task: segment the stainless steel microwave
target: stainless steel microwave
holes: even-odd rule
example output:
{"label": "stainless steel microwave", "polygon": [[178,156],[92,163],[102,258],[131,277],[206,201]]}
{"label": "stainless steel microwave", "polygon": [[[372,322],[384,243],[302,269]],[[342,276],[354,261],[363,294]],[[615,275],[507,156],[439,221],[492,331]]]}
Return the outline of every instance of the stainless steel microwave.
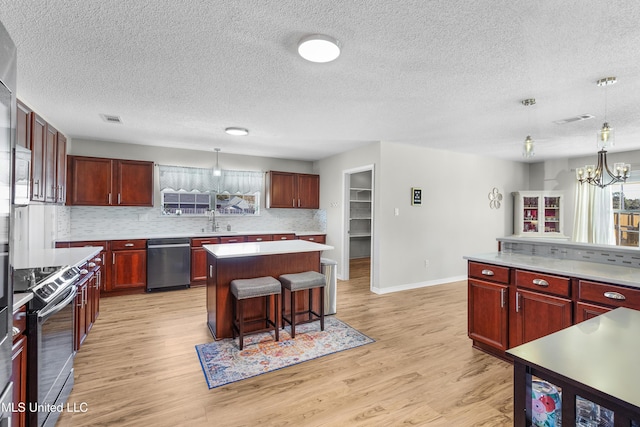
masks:
{"label": "stainless steel microwave", "polygon": [[31,187],[30,183],[31,175],[31,150],[25,148],[16,144],[15,150],[14,163],[14,205],[25,205],[29,204]]}

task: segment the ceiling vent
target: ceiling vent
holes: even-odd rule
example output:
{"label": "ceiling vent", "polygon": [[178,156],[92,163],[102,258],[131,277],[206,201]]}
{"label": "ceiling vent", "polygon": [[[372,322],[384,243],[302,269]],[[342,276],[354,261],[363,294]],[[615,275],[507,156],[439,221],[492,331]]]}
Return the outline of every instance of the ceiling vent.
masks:
{"label": "ceiling vent", "polygon": [[589,114],[583,114],[578,116],[572,117],[565,119],[555,121],[553,122],[560,125],[574,122],[586,120],[594,118],[594,116]]}
{"label": "ceiling vent", "polygon": [[118,124],[122,124],[122,121],[120,117],[115,115],[100,114],[101,117],[105,122],[110,123]]}

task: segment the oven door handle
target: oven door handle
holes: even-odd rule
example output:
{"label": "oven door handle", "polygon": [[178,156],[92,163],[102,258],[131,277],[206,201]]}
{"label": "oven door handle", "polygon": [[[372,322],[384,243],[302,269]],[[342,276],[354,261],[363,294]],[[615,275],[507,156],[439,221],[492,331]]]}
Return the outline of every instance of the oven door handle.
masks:
{"label": "oven door handle", "polygon": [[53,307],[47,310],[41,311],[38,312],[38,319],[42,319],[56,313],[60,311],[72,301],[76,297],[77,291],[77,286],[74,285],[68,297],[67,297],[61,302],[57,304]]}

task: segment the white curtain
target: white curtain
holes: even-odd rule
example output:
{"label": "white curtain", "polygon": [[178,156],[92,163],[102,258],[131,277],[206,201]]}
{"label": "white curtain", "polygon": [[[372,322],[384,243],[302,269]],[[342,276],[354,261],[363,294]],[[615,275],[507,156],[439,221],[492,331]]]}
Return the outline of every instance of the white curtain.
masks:
{"label": "white curtain", "polygon": [[576,181],[575,202],[575,212],[573,236],[574,241],[579,242],[615,245],[614,222],[612,199],[612,194],[610,186],[602,188],[587,184],[582,184]]}
{"label": "white curtain", "polygon": [[232,194],[254,194],[262,191],[264,172],[248,171],[222,170],[221,176],[217,177],[213,175],[213,169],[176,166],[159,165],[159,182],[161,190],[171,189],[177,191],[181,190]]}

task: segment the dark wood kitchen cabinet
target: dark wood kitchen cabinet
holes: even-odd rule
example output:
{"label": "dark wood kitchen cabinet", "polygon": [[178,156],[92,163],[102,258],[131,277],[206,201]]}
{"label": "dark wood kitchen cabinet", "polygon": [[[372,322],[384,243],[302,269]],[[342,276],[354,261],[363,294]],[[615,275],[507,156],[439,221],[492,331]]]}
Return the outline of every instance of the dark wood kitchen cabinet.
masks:
{"label": "dark wood kitchen cabinet", "polygon": [[16,144],[25,148],[30,149],[31,143],[31,109],[18,100],[17,101],[16,133]]}
{"label": "dark wood kitchen cabinet", "polygon": [[56,166],[57,162],[58,131],[50,125],[47,124],[46,129],[43,170],[44,170],[43,186],[45,203],[56,203],[57,199],[58,188],[56,180],[57,176]]}
{"label": "dark wood kitchen cabinet", "polygon": [[68,156],[68,184],[67,205],[112,206],[138,206],[153,207],[153,162],[77,156]]}
{"label": "dark wood kitchen cabinet", "polygon": [[219,244],[219,237],[207,237],[205,238],[191,238],[191,286],[206,285],[207,275],[207,251],[201,246],[211,244]]}
{"label": "dark wood kitchen cabinet", "polygon": [[89,303],[90,305],[89,295],[92,285],[95,283],[93,273],[87,270],[85,265],[83,268],[85,272],[83,276],[79,281],[77,285],[77,292],[75,300],[74,329],[75,329],[74,348],[75,352],[79,350],[87,335],[90,327],[88,320],[90,310]]}
{"label": "dark wood kitchen cabinet", "polygon": [[326,235],[322,234],[317,234],[319,235],[301,235],[297,237],[297,239],[302,240],[304,240],[322,244],[326,243]]}
{"label": "dark wood kitchen cabinet", "polygon": [[474,347],[486,350],[496,349],[503,352],[508,348],[509,322],[509,306],[508,302],[510,277],[508,268],[492,265],[469,262],[468,267],[468,335],[473,341]]}
{"label": "dark wood kitchen cabinet", "polygon": [[319,209],[319,175],[294,173],[275,171],[269,171],[267,175],[266,191],[267,195],[266,200],[266,208],[294,208],[315,209]]}
{"label": "dark wood kitchen cabinet", "polygon": [[31,167],[31,200],[45,202],[45,190],[46,186],[45,179],[45,153],[47,142],[47,122],[35,113],[31,113],[31,140],[30,147],[32,156]]}
{"label": "dark wood kitchen cabinet", "polygon": [[116,240],[110,242],[111,250],[111,281],[105,285],[108,292],[112,291],[136,289],[146,287],[146,271],[147,267],[146,244],[146,240],[140,239],[135,240]]}
{"label": "dark wood kitchen cabinet", "polygon": [[67,138],[62,133],[58,132],[57,135],[57,141],[55,153],[56,158],[55,161],[55,203],[60,204],[65,204],[66,200],[66,191],[67,169],[67,156],[66,152],[67,144]]}
{"label": "dark wood kitchen cabinet", "polygon": [[[27,338],[25,334],[26,326],[26,306],[23,306],[13,314],[13,335],[12,358],[12,371],[11,380],[13,384],[13,397],[12,401],[15,408],[20,408],[19,403],[26,403],[27,381]],[[12,412],[11,417],[11,426],[26,426],[26,412],[17,410]]]}

